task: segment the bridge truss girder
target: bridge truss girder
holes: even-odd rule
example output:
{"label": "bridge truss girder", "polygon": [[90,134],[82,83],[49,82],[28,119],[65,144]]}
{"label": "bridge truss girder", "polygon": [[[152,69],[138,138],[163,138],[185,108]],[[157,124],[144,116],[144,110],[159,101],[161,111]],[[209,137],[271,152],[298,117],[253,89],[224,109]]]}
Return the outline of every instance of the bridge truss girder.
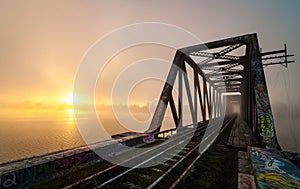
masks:
{"label": "bridge truss girder", "polygon": [[[177,50],[174,60],[158,104],[150,126],[146,133],[154,133],[159,131],[168,105],[169,104],[176,127],[182,127],[182,96],[183,90],[182,83],[184,83],[191,115],[194,126],[199,122],[198,116],[203,121],[220,116],[224,110],[225,101],[222,96],[232,93],[241,94],[241,115],[260,142],[263,147],[274,149],[280,148],[277,140],[267,87],[262,64],[262,56],[260,52],[256,34],[245,35],[187,47]],[[175,79],[178,79],[178,97],[174,97],[172,93],[174,86]],[[193,70],[192,82],[187,78],[189,74],[186,69],[188,67]],[[200,110],[196,109],[199,102]],[[174,101],[177,98],[177,103]],[[189,87],[192,86],[193,90]]]}

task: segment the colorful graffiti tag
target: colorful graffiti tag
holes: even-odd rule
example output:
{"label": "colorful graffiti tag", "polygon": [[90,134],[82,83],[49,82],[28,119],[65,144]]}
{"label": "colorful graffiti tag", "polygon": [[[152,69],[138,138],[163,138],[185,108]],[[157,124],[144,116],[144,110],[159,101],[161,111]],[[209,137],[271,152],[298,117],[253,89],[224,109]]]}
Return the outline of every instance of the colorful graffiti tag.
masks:
{"label": "colorful graffiti tag", "polygon": [[79,147],[79,150],[66,150],[63,158],[61,151],[57,152],[56,153],[38,157],[33,157],[23,160],[21,160],[2,165],[0,168],[0,189],[32,188],[41,183],[43,183],[60,176],[69,171],[76,166],[85,166],[87,162],[91,165],[92,164],[103,160],[95,154],[92,150],[83,151],[82,147]]}
{"label": "colorful graffiti tag", "polygon": [[256,60],[252,62],[252,68],[255,73],[255,96],[257,108],[257,118],[260,134],[262,137],[262,144],[267,148],[277,148],[278,144],[276,139],[274,126],[274,122],[271,109],[270,102],[267,89],[266,84],[265,78],[261,61]]}
{"label": "colorful graffiti tag", "polygon": [[150,143],[155,142],[155,138],[153,134],[150,134],[143,137],[143,142],[148,143]]}
{"label": "colorful graffiti tag", "polygon": [[300,188],[300,182],[290,177],[274,172],[269,172],[271,173],[264,173],[260,174],[257,176],[257,180],[261,181],[265,181],[263,182],[259,182],[259,187],[262,188]]}
{"label": "colorful graffiti tag", "polygon": [[268,113],[269,109],[270,111],[270,106],[268,102],[266,90],[265,86],[264,86],[260,84],[256,88],[257,93],[257,97],[258,105],[259,103],[258,109],[264,112],[264,113]]}
{"label": "colorful graffiti tag", "polygon": [[239,182],[238,184],[238,188],[247,189],[251,189],[256,188],[254,180],[254,177],[252,175],[240,173],[238,175],[239,179],[238,177]]}
{"label": "colorful graffiti tag", "polygon": [[272,117],[268,114],[264,114],[259,116],[260,123],[260,127],[261,131],[260,132],[261,136],[265,136],[267,137],[274,136],[274,132],[272,123],[273,121],[272,122]]}
{"label": "colorful graffiti tag", "polygon": [[272,117],[271,108],[270,110],[270,105],[267,94],[266,87],[260,84],[256,86],[256,95],[258,114],[258,120],[260,128],[260,135],[262,136],[273,137],[274,135],[274,123]]}
{"label": "colorful graffiti tag", "polygon": [[268,137],[264,136],[262,140],[262,141],[268,148],[269,149],[277,149],[276,142],[276,137],[270,136],[272,137]]}
{"label": "colorful graffiti tag", "polygon": [[86,154],[84,153],[79,153],[81,154],[76,154],[72,156],[66,157],[63,158],[56,161],[54,165],[54,170],[57,171],[65,170],[71,167],[81,164],[86,158]]}
{"label": "colorful graffiti tag", "polygon": [[251,159],[253,167],[255,171],[258,184],[259,188],[300,188],[300,170],[288,160],[284,159],[280,154],[276,154],[269,150],[259,148],[255,148],[251,147],[250,150]]}

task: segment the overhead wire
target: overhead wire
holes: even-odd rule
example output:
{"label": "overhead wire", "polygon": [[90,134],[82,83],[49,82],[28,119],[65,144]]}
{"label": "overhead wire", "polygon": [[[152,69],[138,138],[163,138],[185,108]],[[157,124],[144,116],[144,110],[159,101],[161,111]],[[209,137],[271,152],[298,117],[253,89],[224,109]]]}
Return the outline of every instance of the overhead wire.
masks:
{"label": "overhead wire", "polygon": [[[288,121],[291,135],[294,144],[298,144],[296,139],[295,132],[294,116],[293,112],[293,108],[291,104],[291,100],[289,92],[290,92],[290,76],[289,69],[287,69],[283,70],[285,68],[282,68],[283,73],[284,83],[285,92],[287,100],[288,110]],[[300,146],[296,146],[298,152],[300,150]]]}

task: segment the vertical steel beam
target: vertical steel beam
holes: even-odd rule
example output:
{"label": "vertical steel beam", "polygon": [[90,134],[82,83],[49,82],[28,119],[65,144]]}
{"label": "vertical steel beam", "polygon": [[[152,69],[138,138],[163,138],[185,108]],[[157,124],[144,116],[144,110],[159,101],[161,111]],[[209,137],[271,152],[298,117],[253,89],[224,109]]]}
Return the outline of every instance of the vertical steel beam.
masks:
{"label": "vertical steel beam", "polygon": [[[203,98],[200,85],[199,80],[198,74],[195,79],[196,85],[196,87],[198,91],[199,100],[200,104],[202,119],[203,122],[205,120],[204,116],[205,118],[205,112],[203,108]],[[198,73],[196,73],[196,70],[194,70],[195,74],[196,74]]]}
{"label": "vertical steel beam", "polygon": [[184,74],[183,76],[185,84],[186,91],[188,100],[189,106],[194,127],[198,126],[197,125],[197,121],[195,116],[195,112],[193,106],[192,96],[191,93],[190,86],[187,74],[186,65],[185,67],[185,62],[183,62],[182,69]]}
{"label": "vertical steel beam", "polygon": [[194,74],[193,84],[194,82],[193,88],[194,86],[194,109],[195,115],[194,115],[197,122],[198,118],[198,102],[197,97],[198,99],[197,92],[197,82],[196,82],[198,79],[198,74],[194,68],[193,76]]}
{"label": "vertical steel beam", "polygon": [[[263,147],[274,150],[280,149],[280,145],[278,143],[275,130],[273,117],[269,97],[263,67],[259,50],[257,35],[255,34],[250,36],[249,45],[249,56],[252,70],[254,86],[253,88],[254,92],[251,96],[255,95],[256,107],[256,114],[257,123],[259,130],[260,137],[260,141]],[[252,116],[252,112],[250,112],[250,117]]]}
{"label": "vertical steel beam", "polygon": [[211,90],[210,94],[211,93],[210,97],[211,111],[212,116],[214,113],[214,108],[213,110],[214,106],[214,102],[215,104],[214,99],[214,89],[211,83],[210,86],[210,92]]}
{"label": "vertical steel beam", "polygon": [[205,79],[204,86],[205,97],[205,101],[207,105],[206,113],[207,111],[208,115],[208,119],[210,117],[211,113],[211,108],[209,99],[210,97],[208,95],[208,90],[209,90],[207,85],[207,81]]}
{"label": "vertical steel beam", "polygon": [[213,102],[214,100],[214,106],[213,104],[214,107],[214,111],[213,109],[214,113],[214,118],[218,117],[217,116],[217,104],[218,106],[217,101],[217,92],[213,87],[214,93],[214,97],[213,95],[214,99]]}
{"label": "vertical steel beam", "polygon": [[[182,84],[182,70],[181,68],[178,72],[178,118],[179,120],[178,125],[177,127],[181,128],[182,126],[183,121],[182,106],[183,101],[182,97],[183,99]],[[181,63],[180,67],[182,65]]]}
{"label": "vertical steel beam", "polygon": [[174,58],[173,63],[169,72],[168,76],[161,94],[160,99],[157,106],[150,125],[148,129],[145,133],[154,133],[159,131],[162,125],[167,106],[172,94],[173,87],[177,74],[183,62],[183,53],[177,50],[177,51]]}
{"label": "vertical steel beam", "polygon": [[202,121],[206,121],[207,119],[207,114],[206,116],[207,112],[207,105],[206,107],[207,103],[207,91],[206,84],[206,80],[201,81],[203,82],[202,86],[203,96],[203,104],[204,106],[203,105],[204,120]]}
{"label": "vertical steel beam", "polygon": [[244,120],[248,125],[251,129],[252,125],[251,115],[252,107],[251,100],[252,96],[251,95],[252,93],[250,92],[254,89],[251,87],[252,83],[252,74],[250,56],[251,52],[251,48],[249,44],[247,44],[246,47],[246,57],[247,61],[244,61],[243,64],[244,68],[243,77],[243,82],[242,80],[243,85],[241,86],[242,88],[242,96],[241,100],[242,108],[242,116]]}
{"label": "vertical steel beam", "polygon": [[178,119],[179,121],[178,117],[175,104],[174,102],[173,95],[171,95],[170,100],[170,104],[172,115],[176,128],[178,127]]}
{"label": "vertical steel beam", "polygon": [[217,89],[216,102],[216,117],[219,117],[221,115],[219,114],[220,108],[220,97],[219,99],[220,95],[220,94],[218,90]]}
{"label": "vertical steel beam", "polygon": [[209,111],[210,117],[209,115],[210,119],[212,116],[212,112],[213,114],[212,109],[213,105],[212,104],[212,89],[213,91],[211,84],[208,85],[209,89],[208,88],[209,92],[209,104],[210,104],[209,108],[210,106]]}

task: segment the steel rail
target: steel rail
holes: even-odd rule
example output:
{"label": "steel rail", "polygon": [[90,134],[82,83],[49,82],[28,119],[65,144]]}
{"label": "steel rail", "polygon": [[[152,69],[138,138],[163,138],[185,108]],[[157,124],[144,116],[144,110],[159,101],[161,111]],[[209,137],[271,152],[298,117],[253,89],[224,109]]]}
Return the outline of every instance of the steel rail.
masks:
{"label": "steel rail", "polygon": [[[179,141],[187,135],[191,133],[189,132],[196,132],[194,131],[188,131],[186,135],[180,136],[181,137],[175,140],[181,142],[175,143],[177,144],[171,146],[148,159],[133,167],[129,169],[114,177],[98,186],[95,188],[99,188],[103,187],[108,184],[112,182],[134,170],[154,159],[158,157],[168,151],[175,148],[177,146],[183,143],[185,141],[183,140],[181,141]],[[207,129],[203,128],[201,128],[201,131],[203,131]],[[157,149],[162,146],[159,146],[155,149]],[[174,141],[169,141],[172,142],[176,142]],[[150,151],[151,150],[152,152],[152,149],[148,150]]]}
{"label": "steel rail", "polygon": [[[179,183],[191,169],[198,160],[203,154],[205,152],[203,152],[199,154],[194,160],[185,170],[178,178],[169,188],[170,189],[172,189],[176,187]],[[222,129],[220,132],[221,134],[227,126],[231,123],[232,123],[233,119],[231,119]]]}
{"label": "steel rail", "polygon": [[[176,148],[176,146],[181,144],[184,141],[180,141],[182,142],[177,143],[173,146],[171,146],[165,150],[160,152],[154,156],[135,166],[129,169],[114,177],[98,186],[95,188],[101,188],[111,183],[112,183],[118,179],[124,176],[130,172],[138,168],[142,165],[143,165],[152,160],[156,158],[161,156],[163,154],[172,149]],[[202,140],[201,140],[198,145],[191,150],[184,156],[179,160],[177,161],[180,161],[179,163],[177,162],[177,165],[181,162],[188,156],[192,153],[198,148],[202,141]],[[212,135],[219,131],[220,130],[217,130],[213,127],[208,127],[210,128],[202,129],[201,128],[201,132],[208,129],[214,129],[213,133],[212,133],[207,137],[204,140],[204,141],[206,140]],[[170,173],[173,168],[168,169],[171,171],[169,171]],[[174,165],[173,166],[175,169]],[[179,140],[178,138],[177,140]]]}
{"label": "steel rail", "polygon": [[[164,145],[166,145],[175,141],[167,141],[163,143],[162,144],[148,150],[134,156],[118,164],[113,165],[107,168],[89,176],[82,179],[67,186],[63,187],[63,189],[68,189],[76,186],[80,184],[88,181],[107,172],[119,167],[130,161],[132,161],[136,158],[140,157],[144,155],[160,148]],[[200,127],[195,130],[189,131],[185,131],[187,132],[183,134],[185,135],[179,136],[181,137],[176,140],[179,140],[180,138],[184,138],[187,135],[191,134],[191,132],[199,132],[200,129],[200,132],[208,128],[205,127],[209,124],[207,123],[202,123],[204,124],[197,127]],[[191,123],[190,125],[186,125],[188,126],[192,125]]]}
{"label": "steel rail", "polygon": [[[191,154],[201,145],[202,139],[201,142],[198,144],[181,159],[169,169],[161,176],[156,180],[149,186],[148,185],[147,189],[152,189],[154,187],[160,182],[172,171],[182,162]],[[223,129],[233,120],[228,120],[225,127],[224,126],[220,133],[222,133]],[[218,131],[216,130],[215,129],[214,133],[210,134],[205,140],[215,133],[216,132]],[[200,158],[199,156],[198,160]]]}

